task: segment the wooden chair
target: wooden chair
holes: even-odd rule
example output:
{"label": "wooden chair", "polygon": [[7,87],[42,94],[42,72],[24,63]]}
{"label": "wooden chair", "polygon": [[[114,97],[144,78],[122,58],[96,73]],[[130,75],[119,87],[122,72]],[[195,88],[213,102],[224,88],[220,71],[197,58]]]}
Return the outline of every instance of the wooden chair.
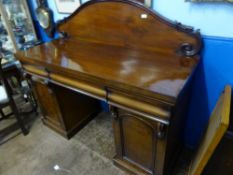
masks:
{"label": "wooden chair", "polygon": [[19,110],[18,109],[16,105],[12,95],[12,91],[10,90],[10,86],[7,80],[4,76],[4,72],[2,68],[2,57],[0,54],[0,113],[3,119],[7,117],[2,110],[4,108],[8,106],[10,107],[13,113],[16,118],[19,125],[24,135],[27,135],[28,133],[28,131],[24,125],[24,124],[20,116]]}
{"label": "wooden chair", "polygon": [[211,115],[208,126],[205,133],[202,138],[201,143],[197,151],[197,153],[190,167],[189,175],[200,175],[209,160],[214,152],[217,146],[220,142],[225,134],[227,130],[229,125],[231,96],[231,88],[230,86],[226,86],[224,91],[220,97]]}

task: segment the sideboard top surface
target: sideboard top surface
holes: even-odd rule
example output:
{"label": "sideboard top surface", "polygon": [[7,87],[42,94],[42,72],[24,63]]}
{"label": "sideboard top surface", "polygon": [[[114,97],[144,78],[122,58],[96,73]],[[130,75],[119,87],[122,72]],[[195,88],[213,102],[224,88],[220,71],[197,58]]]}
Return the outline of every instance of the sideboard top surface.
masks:
{"label": "sideboard top surface", "polygon": [[140,4],[130,1],[110,0],[108,1],[91,1],[83,5],[70,17],[59,24],[58,28],[60,32],[66,32],[65,37],[42,45],[37,46],[26,51],[21,51],[16,54],[17,58],[23,63],[28,63],[43,66],[50,71],[65,71],[68,77],[70,72],[78,77],[83,75],[99,79],[103,82],[111,82],[115,87],[122,85],[131,88],[141,89],[150,93],[160,94],[168,97],[172,99],[176,99],[199,60],[198,51],[195,50],[200,42],[197,35],[194,31],[179,24],[175,25],[167,21]]}

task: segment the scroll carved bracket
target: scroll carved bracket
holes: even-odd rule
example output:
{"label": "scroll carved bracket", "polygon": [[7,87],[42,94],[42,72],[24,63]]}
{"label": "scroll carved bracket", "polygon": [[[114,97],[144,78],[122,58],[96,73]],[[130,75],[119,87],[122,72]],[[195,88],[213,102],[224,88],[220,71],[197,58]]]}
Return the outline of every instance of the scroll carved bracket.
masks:
{"label": "scroll carved bracket", "polygon": [[186,25],[183,25],[183,24],[179,22],[175,22],[175,25],[177,29],[182,31],[190,33],[194,32],[194,28],[190,26]]}
{"label": "scroll carved bracket", "polygon": [[59,32],[59,36],[64,39],[67,39],[69,36],[67,32]]}
{"label": "scroll carved bracket", "polygon": [[59,31],[59,25],[62,24],[62,23],[67,21],[67,17],[63,19],[58,21],[56,24],[56,31],[58,31],[60,37],[64,39],[70,38],[69,37],[69,36],[67,32],[63,31]]}
{"label": "scroll carved bracket", "polygon": [[179,22],[175,22],[175,28],[180,31],[182,31],[186,33],[195,37],[197,45],[195,47],[193,44],[185,42],[185,43],[180,44],[176,52],[177,52],[177,54],[188,57],[191,57],[197,55],[200,51],[202,47],[202,42],[200,32],[200,30],[194,30],[194,28],[190,26],[184,25],[183,24]]}

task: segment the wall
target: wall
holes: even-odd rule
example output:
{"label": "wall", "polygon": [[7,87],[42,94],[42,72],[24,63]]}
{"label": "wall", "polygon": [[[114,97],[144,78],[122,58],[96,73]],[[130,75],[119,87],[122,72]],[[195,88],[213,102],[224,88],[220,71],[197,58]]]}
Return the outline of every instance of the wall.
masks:
{"label": "wall", "polygon": [[202,60],[198,67],[194,77],[192,96],[187,122],[185,136],[185,143],[192,147],[197,145],[201,134],[208,121],[210,115],[217,101],[220,94],[226,84],[230,84],[233,85],[233,22],[233,4],[227,3],[192,3],[184,2],[184,0],[176,0],[172,1],[168,0],[154,0],[153,8],[159,13],[167,18],[181,22],[187,25],[189,25],[201,30],[201,34],[203,35],[203,39],[204,47],[202,53]]}
{"label": "wall", "polygon": [[210,115],[225,85],[228,84],[233,85],[233,57],[232,59],[233,51],[233,40],[229,38],[229,39],[222,38],[208,37],[204,37],[204,46],[203,50],[201,63],[198,68],[195,74],[194,79],[193,85],[192,96],[188,117],[185,138],[185,143],[192,147],[196,145],[202,132],[204,127],[207,123]]}
{"label": "wall", "polygon": [[[200,29],[203,36],[204,47],[202,53],[202,59],[195,73],[193,84],[192,95],[189,112],[187,116],[186,134],[184,136],[186,144],[192,147],[197,144],[202,131],[208,120],[208,118],[221,92],[226,84],[230,84],[233,85],[233,63],[232,59],[233,51],[233,28],[233,5],[225,3],[215,3],[211,4],[205,3],[188,3],[183,0],[157,0],[153,2],[153,8],[158,12],[167,18],[181,22],[185,24],[193,26]],[[49,6],[54,12],[54,18],[56,21],[65,17],[66,15],[57,13],[54,1],[49,1]],[[40,28],[37,29],[45,42],[50,40]],[[35,1],[29,2],[33,13],[36,6]],[[35,17],[33,17],[36,25],[38,23]]]}
{"label": "wall", "polygon": [[233,26],[233,12],[233,4],[227,3],[193,3],[183,2],[186,0],[154,0],[153,8],[158,12],[169,19],[179,21],[187,25],[195,26],[193,27],[200,29],[203,35],[233,38],[233,30],[232,32]]}
{"label": "wall", "polygon": [[184,0],[176,0],[172,1],[168,0],[155,0],[153,6],[153,8],[159,13],[167,18],[181,22],[187,25],[193,26],[197,29],[200,29],[203,36],[204,47],[202,53],[202,59],[195,74],[192,88],[192,98],[190,104],[189,112],[187,115],[187,120],[185,136],[185,142],[188,146],[192,147],[196,146],[203,131],[208,121],[210,115],[225,85],[229,84],[233,85],[233,19],[233,4],[227,3],[192,3],[184,2]]}
{"label": "wall", "polygon": [[[201,29],[201,32],[203,35],[233,38],[233,30],[232,32],[233,26],[233,11],[233,4],[225,3],[195,3],[183,2],[186,0],[153,0],[153,9],[165,17],[169,19],[181,22],[187,25],[193,26],[196,28]],[[48,4],[51,9],[53,9],[54,15],[54,21],[58,21],[69,15],[63,14],[58,13],[56,9],[56,5],[54,0],[48,2]],[[36,0],[30,1],[34,10],[36,7]],[[82,3],[86,2],[88,0],[82,0]]]}

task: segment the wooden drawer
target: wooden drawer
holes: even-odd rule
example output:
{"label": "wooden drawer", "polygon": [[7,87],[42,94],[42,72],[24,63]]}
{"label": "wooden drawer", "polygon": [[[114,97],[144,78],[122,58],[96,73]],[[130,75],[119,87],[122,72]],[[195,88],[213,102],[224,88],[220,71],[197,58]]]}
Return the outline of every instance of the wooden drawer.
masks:
{"label": "wooden drawer", "polygon": [[23,67],[25,71],[36,75],[39,76],[47,78],[48,77],[48,73],[44,68],[44,67],[37,66],[33,65],[31,65],[25,64],[27,65],[23,65]]}
{"label": "wooden drawer", "polygon": [[101,99],[105,99],[106,95],[106,92],[104,88],[103,87],[99,87],[94,84],[90,84],[81,80],[77,81],[57,74],[51,73],[50,74],[50,79],[55,82],[58,83],[59,83],[64,86],[64,85],[68,87],[74,89],[72,90],[78,91],[83,94],[90,96],[94,98]]}
{"label": "wooden drawer", "polygon": [[149,119],[161,122],[167,124],[169,123],[170,114],[172,106],[168,104],[162,103],[162,102],[155,99],[151,99],[144,97],[139,94],[136,97],[130,94],[132,93],[128,92],[123,92],[118,90],[110,89],[109,87],[109,91],[107,97],[108,102],[112,105],[138,114],[139,115]]}

